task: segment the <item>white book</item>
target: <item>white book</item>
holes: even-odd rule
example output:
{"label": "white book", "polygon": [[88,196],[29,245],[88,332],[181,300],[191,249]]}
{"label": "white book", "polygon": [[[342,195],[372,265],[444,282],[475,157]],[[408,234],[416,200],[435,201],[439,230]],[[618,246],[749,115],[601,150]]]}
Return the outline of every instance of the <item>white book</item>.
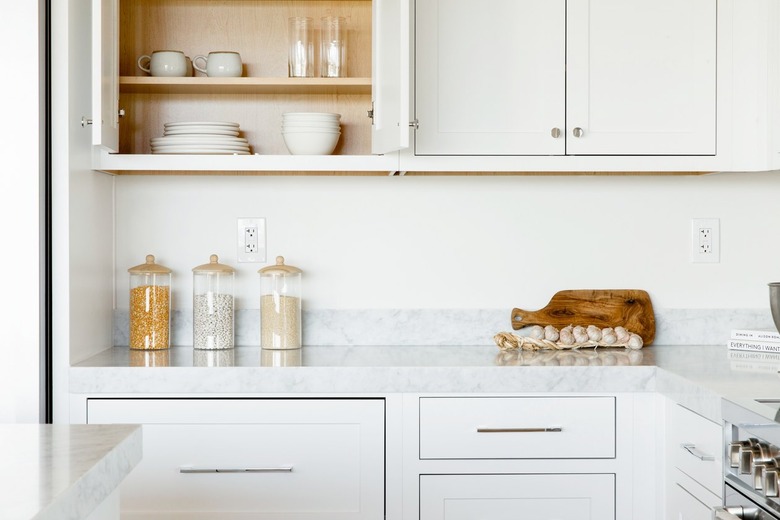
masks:
{"label": "white book", "polygon": [[745,351],[768,352],[780,353],[780,342],[764,341],[756,341],[736,339],[732,339],[728,341],[727,345],[730,350],[741,350]]}
{"label": "white book", "polygon": [[780,331],[767,329],[765,330],[753,329],[733,329],[731,335],[731,339],[744,340],[771,342],[776,342],[780,343]]}

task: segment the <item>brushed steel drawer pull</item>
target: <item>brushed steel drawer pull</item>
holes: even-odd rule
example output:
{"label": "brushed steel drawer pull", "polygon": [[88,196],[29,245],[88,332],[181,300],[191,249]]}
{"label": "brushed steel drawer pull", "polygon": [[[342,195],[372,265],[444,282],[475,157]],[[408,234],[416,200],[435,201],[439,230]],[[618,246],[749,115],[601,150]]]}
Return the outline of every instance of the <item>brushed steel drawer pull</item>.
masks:
{"label": "brushed steel drawer pull", "polygon": [[523,433],[558,432],[562,432],[562,427],[547,427],[545,428],[477,428],[477,433]]}
{"label": "brushed steel drawer pull", "polygon": [[179,468],[179,472],[185,474],[217,473],[280,473],[293,472],[293,466],[281,467],[257,468],[202,468],[186,466]]}
{"label": "brushed steel drawer pull", "polygon": [[691,444],[684,443],[679,446],[684,449],[689,453],[700,460],[705,461],[714,461],[715,457],[707,454],[697,449],[695,445]]}

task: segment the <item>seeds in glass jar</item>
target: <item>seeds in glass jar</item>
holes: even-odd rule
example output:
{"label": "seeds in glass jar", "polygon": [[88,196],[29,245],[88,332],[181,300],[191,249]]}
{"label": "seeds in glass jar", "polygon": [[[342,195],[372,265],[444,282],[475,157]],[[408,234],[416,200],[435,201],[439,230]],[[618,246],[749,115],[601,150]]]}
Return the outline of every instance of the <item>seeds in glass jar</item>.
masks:
{"label": "seeds in glass jar", "polygon": [[300,297],[277,295],[262,295],[261,300],[261,347],[268,349],[295,349],[301,347],[299,318],[300,304]]}
{"label": "seeds in glass jar", "polygon": [[203,294],[195,294],[193,305],[193,345],[195,349],[225,349],[234,347],[233,307],[234,303],[233,295],[215,293],[210,291]]}
{"label": "seeds in glass jar", "polygon": [[164,349],[169,348],[170,286],[141,285],[130,290],[130,338],[129,345],[131,349]]}

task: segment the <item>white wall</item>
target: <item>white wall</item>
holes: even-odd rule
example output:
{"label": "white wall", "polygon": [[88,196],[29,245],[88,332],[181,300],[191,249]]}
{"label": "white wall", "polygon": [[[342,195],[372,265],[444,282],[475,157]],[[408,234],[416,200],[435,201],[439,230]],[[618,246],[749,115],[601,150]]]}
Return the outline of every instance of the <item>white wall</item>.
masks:
{"label": "white wall", "polygon": [[3,49],[3,67],[6,84],[0,97],[0,112],[3,116],[3,123],[0,127],[0,155],[3,159],[0,177],[0,269],[3,279],[0,301],[0,330],[4,331],[1,347],[3,353],[0,365],[0,422],[38,422],[39,418],[39,284],[39,271],[41,263],[39,256],[40,165],[39,117],[39,62],[38,3],[34,1],[5,3],[0,21],[0,45]]}
{"label": "white wall", "polygon": [[[236,264],[236,217],[266,217],[269,263],[277,254],[304,270],[304,297],[308,309],[540,308],[557,290],[583,288],[639,288],[648,290],[656,308],[768,308],[766,282],[780,280],[780,241],[775,237],[780,226],[780,173],[736,173],[693,177],[329,177],[120,177],[116,179],[116,257],[117,307],[127,309],[128,267],[141,263],[148,252],[174,270],[175,307],[191,309],[191,268],[207,261],[210,253],[218,253],[222,261],[239,267],[239,308],[257,308],[259,264]],[[721,218],[721,263],[695,265],[689,262],[691,217]]]}

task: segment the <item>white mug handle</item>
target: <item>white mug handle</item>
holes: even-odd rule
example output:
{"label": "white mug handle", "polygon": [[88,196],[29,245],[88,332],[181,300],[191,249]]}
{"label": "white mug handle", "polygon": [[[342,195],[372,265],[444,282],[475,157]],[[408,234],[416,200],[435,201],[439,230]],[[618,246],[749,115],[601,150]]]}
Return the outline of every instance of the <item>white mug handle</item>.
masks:
{"label": "white mug handle", "polygon": [[[148,55],[142,55],[142,56],[138,58],[137,63],[138,67],[142,70],[150,74],[151,74],[151,70],[150,70],[149,66],[151,62],[151,57]],[[143,60],[148,60],[148,64],[146,67],[142,65],[142,61],[145,61]]]}
{"label": "white mug handle", "polygon": [[[196,55],[196,56],[192,58],[192,62],[193,66],[196,70],[205,74],[207,74],[206,68],[207,62],[208,60],[206,56],[202,55]],[[203,68],[199,67],[197,63],[199,59],[202,59],[204,63]]]}

